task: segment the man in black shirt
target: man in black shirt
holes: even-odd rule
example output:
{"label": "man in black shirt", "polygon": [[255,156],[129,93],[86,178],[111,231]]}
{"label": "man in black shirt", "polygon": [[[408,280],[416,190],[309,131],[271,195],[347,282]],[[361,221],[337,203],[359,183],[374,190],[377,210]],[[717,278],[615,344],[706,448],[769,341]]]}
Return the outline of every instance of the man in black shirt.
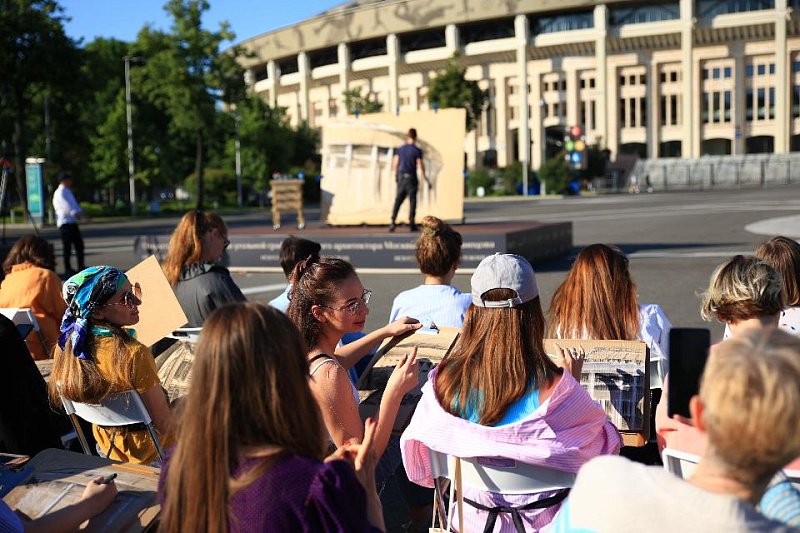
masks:
{"label": "man in black shirt", "polygon": [[417,133],[415,129],[411,127],[406,136],[406,143],[397,149],[394,156],[392,171],[396,178],[397,186],[397,192],[392,212],[389,231],[394,231],[396,227],[395,222],[400,206],[408,195],[410,205],[409,220],[410,231],[418,231],[415,222],[416,207],[418,184],[417,167],[422,178],[431,186],[425,174],[422,151],[415,144]]}

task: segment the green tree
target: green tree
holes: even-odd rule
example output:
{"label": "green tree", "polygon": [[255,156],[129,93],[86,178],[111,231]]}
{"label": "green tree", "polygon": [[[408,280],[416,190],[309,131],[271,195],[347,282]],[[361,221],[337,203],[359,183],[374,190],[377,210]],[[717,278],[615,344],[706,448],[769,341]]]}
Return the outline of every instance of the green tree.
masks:
{"label": "green tree", "polygon": [[363,114],[380,112],[384,105],[377,100],[372,93],[362,96],[360,86],[346,91],[344,91],[343,95],[345,99],[345,105],[348,114],[354,114],[358,113]]}
{"label": "green tree", "polygon": [[546,161],[539,169],[539,177],[541,181],[545,186],[548,193],[553,194],[559,194],[563,192],[572,178],[572,174],[564,157],[564,152],[560,152],[557,156]]}
{"label": "green tree", "polygon": [[429,83],[428,98],[431,105],[437,105],[441,108],[464,108],[467,112],[467,130],[471,131],[476,127],[477,121],[487,101],[487,94],[479,88],[478,81],[466,80],[466,67],[460,64],[458,54],[454,54],[449,60],[444,70],[440,71]]}
{"label": "green tree", "polygon": [[[227,23],[221,23],[219,31],[210,31],[202,27],[202,14],[210,8],[207,0],[169,0],[164,8],[174,20],[170,32],[166,37],[166,46],[151,50],[144,54],[147,59],[142,87],[146,98],[169,116],[169,133],[181,139],[192,139],[194,146],[194,164],[197,192],[197,206],[202,208],[204,200],[203,174],[209,137],[213,132],[216,121],[217,104],[221,101],[236,102],[242,100],[244,92],[243,70],[235,60],[241,52],[237,46],[224,53],[219,52],[222,43],[236,38]],[[157,32],[144,28],[148,32],[159,38]]]}
{"label": "green tree", "polygon": [[38,94],[42,97],[50,91],[57,91],[70,81],[70,77],[79,67],[80,57],[76,43],[64,33],[62,9],[55,0],[0,0],[0,140],[12,138],[16,181],[18,191],[24,191],[23,183],[24,161],[29,144],[27,132],[27,118],[32,109],[33,98]]}

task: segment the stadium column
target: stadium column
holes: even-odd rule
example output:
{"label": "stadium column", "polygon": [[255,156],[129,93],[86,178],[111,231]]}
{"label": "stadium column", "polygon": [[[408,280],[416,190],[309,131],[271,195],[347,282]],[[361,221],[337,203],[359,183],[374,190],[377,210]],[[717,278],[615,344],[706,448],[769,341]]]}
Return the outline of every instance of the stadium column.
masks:
{"label": "stadium column", "polygon": [[[527,169],[530,165],[530,147],[531,143],[529,109],[528,49],[529,37],[529,23],[526,15],[521,14],[516,16],[514,21],[515,29],[517,73],[519,91],[518,112],[519,121],[518,150],[520,160],[523,164],[523,173],[527,175]],[[523,175],[523,181],[527,181],[527,176]],[[535,146],[540,146],[541,138]]]}
{"label": "stadium column", "polygon": [[568,127],[575,125],[579,125],[585,129],[585,124],[580,123],[580,115],[579,111],[580,101],[579,74],[578,69],[573,70],[565,70],[564,74],[566,81],[567,95],[566,93],[567,103],[567,110],[566,117]]}
{"label": "stadium column", "polygon": [[660,87],[659,64],[653,60],[652,53],[649,56],[649,71],[647,74],[647,86],[646,91],[647,105],[646,107],[647,119],[646,133],[647,153],[648,158],[658,158],[660,122],[659,110],[661,105],[660,96]]}
{"label": "stadium column", "polygon": [[445,35],[446,47],[451,55],[459,51],[460,50],[459,35],[458,27],[454,24],[450,24],[445,27]]}
{"label": "stadium column", "polygon": [[300,78],[299,96],[300,100],[300,119],[310,122],[309,118],[311,113],[309,108],[310,106],[309,90],[310,78],[310,68],[307,54],[304,52],[300,52],[297,57],[298,67]]}
{"label": "stadium column", "polygon": [[734,60],[734,87],[738,89],[734,91],[734,140],[733,144],[732,155],[739,155],[745,153],[745,137],[744,133],[745,117],[745,110],[747,93],[746,86],[745,69],[744,42],[739,41],[731,45],[731,50]]}
{"label": "stadium column", "polygon": [[693,38],[695,22],[694,15],[694,0],[680,0],[681,29],[682,93],[682,124],[683,128],[682,141],[682,158],[699,158],[700,149],[699,135],[695,137],[695,119],[693,111],[695,100],[703,97],[694,88],[694,73]]}
{"label": "stadium column", "polygon": [[277,98],[281,81],[278,78],[278,71],[276,62],[273,60],[269,60],[267,64],[267,75],[269,82],[269,103],[272,108],[277,108]]}
{"label": "stadium column", "polygon": [[387,34],[386,40],[387,50],[387,54],[389,61],[388,67],[389,81],[389,107],[388,111],[392,113],[397,113],[399,108],[399,80],[398,69],[400,58],[399,40],[396,34]]}
{"label": "stadium column", "polygon": [[339,96],[337,104],[337,116],[342,117],[347,115],[347,111],[344,93],[349,90],[350,58],[350,53],[348,45],[345,43],[339,43],[337,50],[338,61],[339,81]]}
{"label": "stadium column", "polygon": [[776,99],[775,103],[776,133],[774,141],[774,153],[789,153],[789,148],[791,113],[788,105],[788,99],[790,87],[788,80],[789,59],[787,49],[787,0],[775,0],[775,10],[776,14],[775,27],[775,62],[776,66],[775,77],[775,93]]}
{"label": "stadium column", "polygon": [[[605,4],[599,4],[594,7],[594,26],[596,31],[595,50],[596,77],[598,91],[596,109],[596,124],[595,129],[601,140],[600,144],[609,148],[609,106],[611,102],[608,96],[607,40],[608,12]],[[614,153],[612,157],[617,157]]]}

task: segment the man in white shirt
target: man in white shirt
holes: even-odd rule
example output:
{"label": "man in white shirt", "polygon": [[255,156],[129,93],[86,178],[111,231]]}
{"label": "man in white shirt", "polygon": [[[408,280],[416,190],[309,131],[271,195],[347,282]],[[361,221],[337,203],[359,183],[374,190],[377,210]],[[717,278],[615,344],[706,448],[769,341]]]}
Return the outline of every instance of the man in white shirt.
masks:
{"label": "man in white shirt", "polygon": [[77,222],[79,217],[83,216],[83,211],[74,196],[71,190],[73,182],[71,174],[63,171],[59,176],[59,185],[53,196],[53,205],[56,216],[56,221],[60,232],[63,248],[63,256],[65,272],[68,276],[75,272],[71,266],[71,251],[74,244],[77,258],[79,271],[85,269],[84,256],[84,245],[80,230]]}

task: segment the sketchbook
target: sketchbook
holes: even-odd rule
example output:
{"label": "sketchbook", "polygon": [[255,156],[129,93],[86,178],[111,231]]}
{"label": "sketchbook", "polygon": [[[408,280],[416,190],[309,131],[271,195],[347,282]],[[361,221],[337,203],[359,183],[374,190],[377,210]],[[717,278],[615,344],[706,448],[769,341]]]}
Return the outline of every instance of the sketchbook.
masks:
{"label": "sketchbook", "polygon": [[562,339],[544,339],[545,351],[558,363],[560,359],[556,344],[565,349],[583,347],[586,353],[580,381],[583,388],[602,406],[611,422],[622,432],[631,432],[649,436],[650,420],[649,350],[645,342],[639,341],[613,341]]}
{"label": "sketchbook", "polygon": [[461,331],[459,328],[440,328],[435,332],[419,330],[409,335],[391,338],[382,344],[362,374],[356,387],[361,401],[359,408],[361,418],[376,417],[385,388],[393,370],[402,360],[404,355],[416,347],[419,367],[419,381],[416,387],[403,398],[395,421],[394,432],[401,432],[409,423],[418,402],[422,395],[421,389],[427,381],[429,372],[452,350]]}
{"label": "sketchbook", "polygon": [[146,466],[118,463],[105,459],[63,450],[47,449],[36,455],[26,466],[34,470],[27,481],[16,486],[2,499],[13,509],[32,520],[79,501],[86,486],[93,479],[115,473],[118,493],[114,501],[106,510],[83,524],[80,530],[89,531],[125,531],[134,532],[143,531],[153,523],[160,511],[157,496],[160,469]]}

